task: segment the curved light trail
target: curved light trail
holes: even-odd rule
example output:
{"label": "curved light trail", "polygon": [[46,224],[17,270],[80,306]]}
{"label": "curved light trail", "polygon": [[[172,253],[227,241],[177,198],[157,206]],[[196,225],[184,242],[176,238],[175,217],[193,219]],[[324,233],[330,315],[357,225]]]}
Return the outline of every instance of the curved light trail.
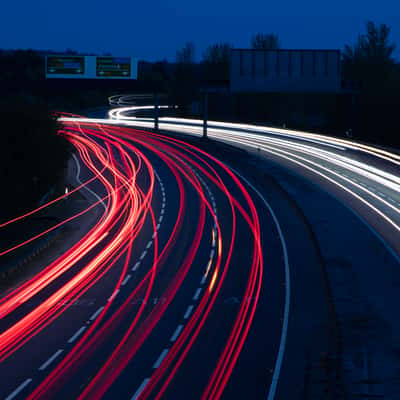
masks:
{"label": "curved light trail", "polygon": [[[256,154],[267,154],[285,162],[289,162],[294,169],[307,171],[322,178],[327,182],[344,191],[352,196],[367,207],[369,211],[379,216],[385,224],[389,224],[396,236],[400,233],[400,177],[398,172],[400,168],[400,154],[392,151],[348,140],[310,133],[286,129],[257,126],[255,125],[208,121],[208,137],[217,140],[252,151]],[[129,97],[122,107],[116,108],[109,111],[109,120],[104,120],[110,124],[118,123],[138,127],[153,127],[153,119],[136,117],[133,114],[139,110],[136,106],[127,106]],[[160,117],[158,126],[163,130],[198,136],[203,135],[203,121],[191,119]],[[400,250],[396,246],[396,240],[389,244],[395,248],[395,253]]]}
{"label": "curved light trail", "polygon": [[[282,274],[285,279],[285,290],[280,291],[282,320],[275,321],[278,340],[271,352],[275,367],[273,375],[265,379],[265,392],[270,400],[274,399],[284,356],[290,305],[290,281],[287,249],[279,223],[271,208],[254,187],[236,172],[208,153],[179,139],[156,133],[141,131],[138,127],[152,127],[153,119],[135,117],[135,112],[145,110],[147,106],[131,107],[131,97],[113,96],[109,103],[121,107],[110,111],[108,119],[90,119],[64,113],[57,114],[63,126],[60,132],[74,147],[83,177],[74,190],[40,207],[0,225],[0,229],[7,229],[56,206],[59,202],[83,189],[92,192],[91,203],[42,232],[0,251],[0,257],[24,251],[25,246],[72,221],[79,223],[90,210],[99,209],[96,222],[70,249],[25,282],[6,293],[0,300],[0,368],[15,370],[15,359],[30,353],[33,373],[27,376],[24,369],[16,371],[20,384],[4,394],[10,400],[18,397],[32,399],[70,397],[88,400],[117,395],[121,383],[134,370],[135,386],[124,388],[132,399],[168,398],[183,371],[188,368],[204,335],[211,333],[221,347],[203,361],[199,379],[202,399],[220,399],[229,384],[256,317],[267,274],[263,234],[277,230],[283,253]],[[209,137],[272,157],[320,178],[346,193],[369,210],[397,235],[400,231],[400,156],[390,151],[350,141],[290,130],[210,121],[208,131]],[[160,129],[198,136],[202,134],[202,121],[160,117]],[[236,308],[225,316],[219,307],[225,289],[233,281],[240,286],[241,295]],[[73,309],[73,305],[83,301],[89,296],[96,298],[96,309]],[[52,350],[45,358],[36,343],[48,343]],[[273,217],[270,227],[265,225],[265,210]],[[176,329],[169,330],[168,320],[179,320]],[[66,337],[53,338],[52,333],[65,331]],[[227,322],[215,325],[222,314]],[[240,273],[239,283],[232,277]],[[166,345],[161,343],[166,334]]]}
{"label": "curved light trail", "polygon": [[[79,398],[99,398],[106,394],[129,366],[134,364],[139,353],[162,322],[191,276],[199,273],[200,285],[193,297],[197,303],[190,305],[184,314],[185,324],[139,393],[138,398],[160,398],[170,386],[212,315],[238,250],[238,223],[250,238],[250,251],[244,271],[247,277],[243,284],[243,298],[253,301],[242,301],[232,322],[219,333],[225,342],[222,352],[209,367],[209,382],[204,388],[203,399],[219,399],[228,382],[248,335],[257,307],[263,279],[264,260],[258,211],[248,190],[232,171],[217,159],[197,148],[175,139],[134,129],[89,122],[75,116],[68,116],[60,133],[73,144],[80,159],[85,165],[86,180],[68,195],[85,187],[97,193],[99,199],[85,209],[66,219],[49,230],[80,218],[90,209],[106,204],[93,227],[69,250],[29,280],[12,290],[0,299],[1,330],[0,335],[0,359],[4,367],[25,352],[33,352],[40,357],[34,343],[47,335],[73,313],[72,305],[91,293],[104,296],[104,305],[91,317],[87,315],[79,317],[84,325],[67,341],[74,344],[67,350],[59,349],[47,361],[42,360],[39,371],[51,369],[42,379],[27,378],[9,397],[20,393],[30,399],[58,397],[90,364],[90,382],[74,394]],[[160,229],[164,214],[164,202],[159,218],[159,203],[155,200],[160,186],[163,197],[165,192],[160,175],[167,173],[176,189],[170,193],[178,202],[171,206],[165,231],[160,238]],[[1,230],[54,205],[66,196],[62,196],[40,208],[3,224]],[[25,244],[45,235],[47,231],[9,249],[1,249],[1,255],[23,250]],[[139,272],[138,267],[148,252],[152,255],[147,267]],[[94,367],[91,361],[103,346],[102,362]],[[138,261],[138,252],[143,239],[152,236]],[[223,219],[218,216],[217,203],[225,204]],[[150,296],[165,299],[151,305]],[[206,267],[199,272],[197,264]],[[203,249],[208,249],[210,255],[206,256]],[[192,232],[190,239],[186,236],[188,231]]]}

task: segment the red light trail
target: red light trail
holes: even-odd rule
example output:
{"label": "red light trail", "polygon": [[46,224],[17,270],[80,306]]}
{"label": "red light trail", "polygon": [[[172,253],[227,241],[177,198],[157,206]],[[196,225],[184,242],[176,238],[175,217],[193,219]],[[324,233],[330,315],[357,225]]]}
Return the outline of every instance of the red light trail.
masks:
{"label": "red light trail", "polygon": [[[0,334],[0,362],[6,362],[15,352],[23,352],[32,340],[64,316],[72,304],[111,276],[115,276],[105,295],[108,300],[95,319],[54,368],[31,391],[27,398],[34,399],[55,397],[82,369],[95,352],[126,322],[119,339],[80,394],[81,399],[101,398],[128,366],[135,362],[135,357],[168,310],[195,267],[197,259],[202,259],[202,248],[207,245],[212,251],[204,276],[208,283],[193,313],[188,314],[187,322],[158,367],[153,371],[139,396],[140,399],[162,397],[179,370],[200,334],[206,327],[233,263],[236,248],[241,240],[237,229],[238,219],[245,223],[252,239],[246,271],[248,276],[243,297],[253,301],[242,301],[232,325],[224,334],[225,344],[215,365],[210,366],[209,382],[204,388],[203,399],[216,399],[221,397],[243,348],[255,314],[263,278],[263,257],[259,216],[251,196],[246,188],[231,170],[216,158],[194,146],[162,135],[127,128],[82,122],[65,122],[60,134],[71,142],[90,176],[85,182],[69,192],[69,196],[84,187],[95,188],[100,197],[84,210],[56,224],[51,228],[8,249],[0,249],[0,256],[16,251],[22,251],[24,246],[72,220],[76,220],[104,201],[106,206],[93,227],[76,244],[37,274],[5,295],[0,301],[0,316],[3,321],[18,312],[18,319],[8,324]],[[157,173],[154,161],[173,178],[174,194],[177,198],[176,211],[169,215],[168,234],[161,240],[156,218]],[[151,226],[154,242],[151,262],[130,291],[120,294],[132,263],[139,236],[144,234],[145,226]],[[45,208],[52,206],[67,196],[63,195],[33,211],[2,224],[0,229],[30,217]],[[218,216],[204,179],[211,185],[218,201],[225,204],[223,219]],[[193,236],[187,246],[180,246],[189,218],[193,229]],[[149,306],[149,299],[153,292],[166,300]],[[172,260],[176,251],[184,251],[177,266]],[[158,277],[171,270],[168,281],[162,280]],[[39,304],[31,303],[39,294],[41,299]],[[196,206],[188,201],[194,197],[198,200]],[[198,211],[191,215],[192,206]]]}

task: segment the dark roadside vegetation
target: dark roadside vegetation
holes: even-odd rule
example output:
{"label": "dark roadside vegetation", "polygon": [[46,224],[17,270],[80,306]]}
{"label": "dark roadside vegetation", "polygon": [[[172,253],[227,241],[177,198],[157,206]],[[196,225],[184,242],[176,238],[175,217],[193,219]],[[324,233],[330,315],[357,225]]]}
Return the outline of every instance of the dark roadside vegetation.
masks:
{"label": "dark roadside vegetation", "polygon": [[[390,29],[386,24],[378,25],[372,22],[367,22],[364,32],[360,33],[354,42],[342,49],[341,69],[342,73],[342,91],[338,93],[224,93],[223,87],[229,87],[229,72],[231,43],[217,43],[208,47],[202,55],[201,64],[195,62],[195,46],[189,42],[176,53],[176,63],[172,64],[164,61],[139,65],[140,79],[158,83],[162,90],[177,104],[182,115],[189,116],[196,116],[196,111],[201,110],[201,89],[211,88],[208,102],[210,119],[266,124],[310,131],[342,137],[351,137],[358,140],[385,146],[400,148],[400,134],[398,128],[398,110],[400,103],[400,63],[394,57],[395,45],[390,38]],[[254,36],[250,44],[251,48],[272,50],[281,48],[279,37],[275,34],[266,34],[260,33]]]}
{"label": "dark roadside vegetation", "polygon": [[56,121],[51,116],[46,104],[39,99],[27,99],[22,97],[11,100],[8,104],[2,104],[0,112],[2,141],[7,145],[2,148],[0,160],[0,177],[3,189],[1,198],[2,204],[0,213],[2,222],[14,216],[20,215],[33,207],[62,179],[69,152],[67,142],[57,134],[58,127]]}
{"label": "dark roadside vegetation", "polygon": [[69,154],[69,145],[61,136],[57,135],[58,125],[51,113],[52,109],[45,96],[34,90],[35,83],[43,73],[41,57],[33,51],[16,51],[14,52],[0,52],[0,87],[2,88],[0,102],[1,134],[2,144],[0,162],[0,175],[2,190],[0,213],[0,223],[22,214],[36,206],[43,197],[61,181]]}
{"label": "dark roadside vegetation", "polygon": [[[35,90],[39,77],[43,74],[41,57],[33,51],[16,51],[14,52],[0,52],[0,78],[1,96],[0,100],[1,138],[0,177],[1,185],[0,208],[0,224],[34,209],[41,203],[62,192],[63,177],[70,150],[68,142],[57,134],[59,126],[52,114],[52,108],[47,99],[40,91]],[[54,225],[59,220],[50,212],[43,211],[28,218],[0,229],[0,252],[8,249],[38,234]],[[42,248],[48,245],[55,236],[54,231],[23,247],[23,252],[14,251],[1,257],[0,288],[7,287],[14,272],[22,262],[36,254]]]}
{"label": "dark roadside vegetation", "polygon": [[[209,46],[203,54],[200,63],[195,62],[195,47],[190,41],[176,53],[176,62],[161,61],[151,63],[140,60],[137,81],[110,81],[44,80],[44,55],[51,53],[31,50],[0,51],[0,85],[2,92],[0,113],[2,120],[1,128],[3,145],[0,160],[0,174],[2,189],[0,213],[0,223],[33,207],[62,177],[70,149],[67,142],[57,134],[57,123],[51,116],[51,111],[58,110],[82,114],[85,110],[108,106],[107,97],[113,94],[140,92],[165,94],[159,102],[179,105],[178,114],[187,117],[202,117],[202,92],[206,89],[215,89],[209,96],[209,119],[259,123],[331,134],[342,137],[350,136],[357,140],[400,148],[400,134],[398,128],[398,108],[400,104],[400,64],[394,58],[395,45],[391,40],[389,27],[368,22],[365,31],[359,35],[355,42],[342,50],[342,67],[343,89],[341,93],[229,93],[229,66],[231,45],[227,43],[217,43]],[[253,38],[249,46],[256,49],[277,49],[281,47],[279,37],[275,34],[258,33]],[[78,54],[74,51],[67,50],[65,54]]]}

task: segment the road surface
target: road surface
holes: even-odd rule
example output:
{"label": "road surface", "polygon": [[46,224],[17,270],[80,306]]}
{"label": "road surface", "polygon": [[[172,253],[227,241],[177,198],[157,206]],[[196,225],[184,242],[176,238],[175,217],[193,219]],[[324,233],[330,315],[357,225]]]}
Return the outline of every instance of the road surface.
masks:
{"label": "road surface", "polygon": [[[76,245],[37,275],[4,295],[0,301],[0,355],[1,397],[8,399],[36,398],[183,399],[300,398],[315,392],[336,398],[341,395],[341,379],[335,362],[328,368],[314,366],[340,354],[340,346],[332,298],[322,266],[321,253],[313,231],[290,198],[262,172],[241,162],[242,152],[233,150],[214,156],[192,142],[131,128],[126,124],[150,123],[146,121],[96,120],[71,117],[63,119],[63,133],[75,147],[82,185],[92,197],[92,206],[103,210],[96,224]],[[249,129],[222,125],[210,129],[210,136],[256,153],[264,152],[281,163],[301,166],[299,173],[335,192],[339,200],[352,203],[353,211],[370,223],[386,251],[394,259],[399,228],[398,156],[390,153],[350,147],[344,143],[326,143],[322,139],[293,137],[248,133]],[[160,128],[198,135],[203,127],[197,122],[161,120]],[[5,255],[13,249],[1,249]]]}

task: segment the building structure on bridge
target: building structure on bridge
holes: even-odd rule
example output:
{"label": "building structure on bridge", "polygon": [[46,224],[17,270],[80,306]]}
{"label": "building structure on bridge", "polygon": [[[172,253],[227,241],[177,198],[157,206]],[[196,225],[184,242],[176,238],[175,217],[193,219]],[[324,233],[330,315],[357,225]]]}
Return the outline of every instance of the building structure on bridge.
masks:
{"label": "building structure on bridge", "polygon": [[340,50],[297,50],[283,49],[269,50],[247,49],[232,49],[231,54],[230,77],[230,88],[232,92],[275,92],[279,93],[292,92],[339,92],[341,88],[341,71]]}

